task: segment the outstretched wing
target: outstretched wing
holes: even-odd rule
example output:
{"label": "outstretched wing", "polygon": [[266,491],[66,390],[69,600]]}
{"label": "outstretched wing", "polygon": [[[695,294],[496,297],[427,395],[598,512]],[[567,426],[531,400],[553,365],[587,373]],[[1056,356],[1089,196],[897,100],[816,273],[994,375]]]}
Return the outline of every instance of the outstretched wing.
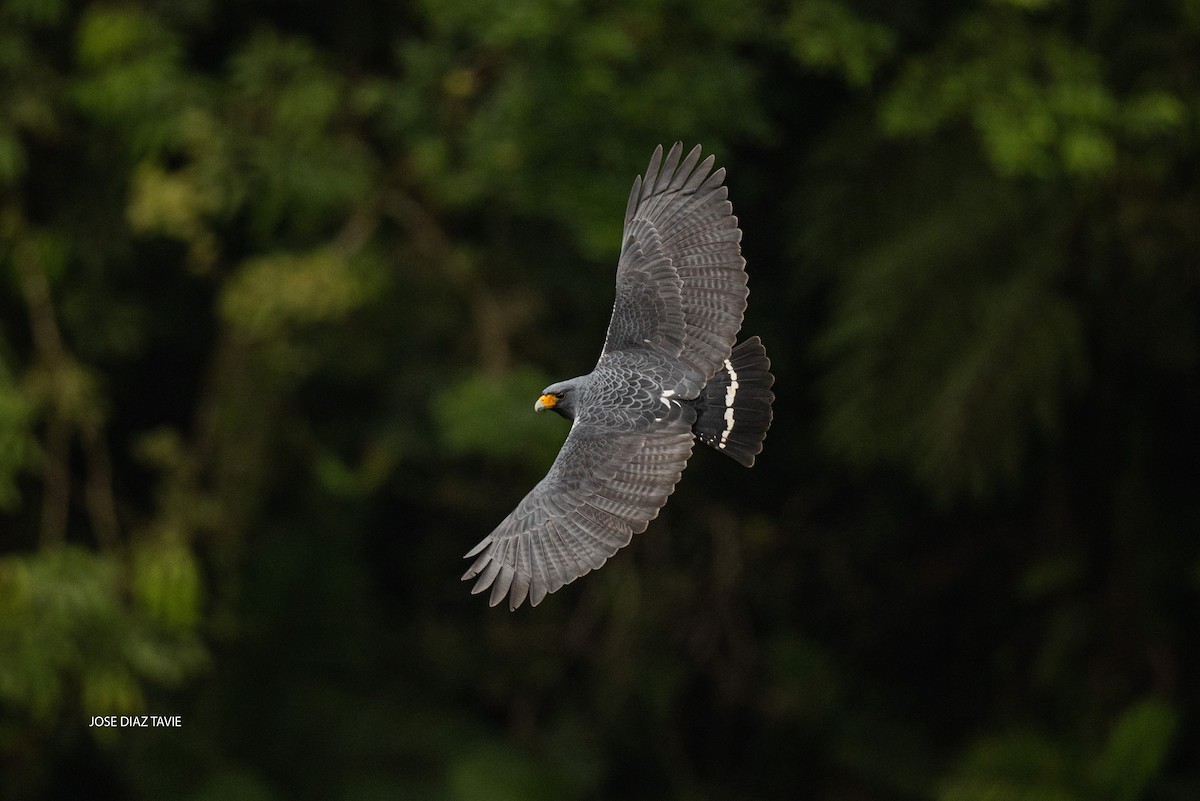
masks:
{"label": "outstretched wing", "polygon": [[622,433],[576,424],[547,475],[490,535],[465,555],[477,558],[462,579],[477,578],[472,594],[491,588],[489,603],[495,607],[507,593],[511,610],[518,607],[528,598],[534,607],[548,594],[592,570],[597,569],[655,518],[677,483],[692,451],[693,435],[687,422],[680,420],[666,428],[650,432]]}
{"label": "outstretched wing", "polygon": [[644,180],[640,175],[634,182],[626,210],[623,243],[617,274],[617,295],[603,353],[650,345],[680,358],[705,379],[710,378],[729,355],[743,320],[748,294],[745,264],[740,251],[741,232],[727,197],[724,168],[712,171],[714,156],[700,161],[701,149],[698,144],[681,162],[682,143],[676,142],[664,159],[661,145],[652,155]]}

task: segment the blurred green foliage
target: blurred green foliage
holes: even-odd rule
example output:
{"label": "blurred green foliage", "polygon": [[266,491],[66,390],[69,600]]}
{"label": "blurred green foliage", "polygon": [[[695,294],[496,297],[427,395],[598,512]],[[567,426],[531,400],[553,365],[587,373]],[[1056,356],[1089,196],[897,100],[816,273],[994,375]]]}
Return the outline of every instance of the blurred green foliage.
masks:
{"label": "blurred green foliage", "polygon": [[[71,3],[0,0],[0,798],[328,799],[743,798],[1172,801],[1199,797],[1200,512],[1195,475],[1200,397],[1199,5],[1191,0],[1001,0],[972,4],[811,0],[781,3],[537,0],[253,4],[213,0]],[[567,425],[530,409],[543,385],[588,370],[603,339],[625,196],[656,143],[701,141],[726,167],[752,277],[747,332],[763,334],[779,378],[775,426],[752,474],[703,449],[658,521],[601,571],[515,616],[489,608],[457,582],[461,555],[507,513],[552,461]],[[181,714],[180,730],[89,728],[92,715]]]}
{"label": "blurred green foliage", "polygon": [[[84,716],[122,714],[140,711],[144,704],[141,681],[175,686],[205,661],[196,632],[200,585],[193,555],[185,548],[143,550],[132,557],[132,576],[124,577],[120,561],[71,547],[37,556],[6,558],[0,578],[0,650],[6,655],[0,671],[0,695],[7,705],[43,725],[53,722],[65,707],[79,710]],[[16,735],[7,720],[5,737],[10,741]],[[132,600],[122,603],[128,592]],[[68,696],[78,693],[78,702]]]}

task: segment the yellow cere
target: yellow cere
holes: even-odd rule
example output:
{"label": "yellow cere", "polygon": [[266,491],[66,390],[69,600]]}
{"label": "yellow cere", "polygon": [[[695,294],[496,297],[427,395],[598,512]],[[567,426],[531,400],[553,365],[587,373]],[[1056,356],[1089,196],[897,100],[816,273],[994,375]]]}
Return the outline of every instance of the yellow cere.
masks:
{"label": "yellow cere", "polygon": [[544,394],[539,399],[540,404],[546,408],[551,408],[555,406],[558,400],[556,396],[552,394]]}

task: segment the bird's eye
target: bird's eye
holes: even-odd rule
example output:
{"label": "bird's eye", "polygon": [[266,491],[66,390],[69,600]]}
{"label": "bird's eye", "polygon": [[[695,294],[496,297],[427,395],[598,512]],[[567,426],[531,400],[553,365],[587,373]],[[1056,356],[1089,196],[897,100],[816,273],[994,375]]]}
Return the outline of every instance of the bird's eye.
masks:
{"label": "bird's eye", "polygon": [[565,391],[561,392],[555,393],[555,397],[558,399],[562,399],[566,395]]}

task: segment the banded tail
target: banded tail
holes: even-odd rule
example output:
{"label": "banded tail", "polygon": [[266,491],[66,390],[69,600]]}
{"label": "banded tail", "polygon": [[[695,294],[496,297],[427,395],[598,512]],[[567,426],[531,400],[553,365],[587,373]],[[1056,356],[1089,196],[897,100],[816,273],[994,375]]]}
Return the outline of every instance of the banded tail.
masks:
{"label": "banded tail", "polygon": [[771,406],[775,397],[771,389],[775,379],[769,371],[770,363],[760,339],[755,336],[735,346],[723,365],[705,386],[696,402],[698,415],[693,428],[700,441],[750,468],[763,447],[763,442],[772,420]]}

